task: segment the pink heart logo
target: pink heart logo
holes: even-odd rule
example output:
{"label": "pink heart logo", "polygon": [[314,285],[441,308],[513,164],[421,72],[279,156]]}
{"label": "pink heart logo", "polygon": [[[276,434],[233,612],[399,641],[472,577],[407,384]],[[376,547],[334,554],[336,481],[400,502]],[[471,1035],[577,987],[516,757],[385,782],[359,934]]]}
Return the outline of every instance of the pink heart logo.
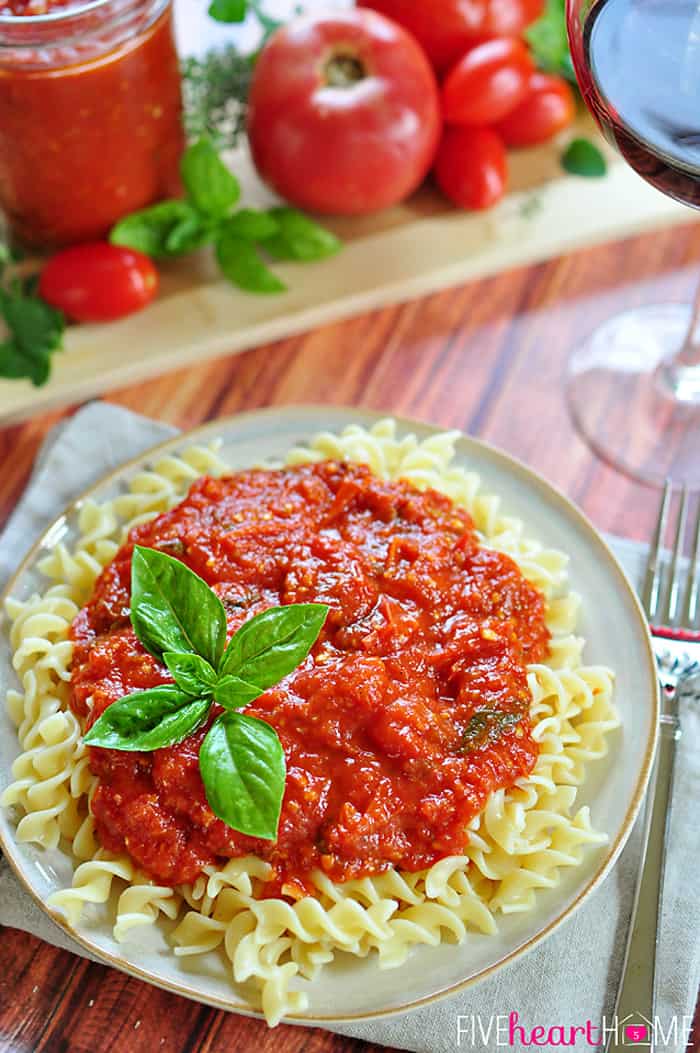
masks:
{"label": "pink heart logo", "polygon": [[625,1029],[625,1036],[626,1040],[637,1043],[647,1040],[648,1035],[648,1030],[646,1026],[642,1025],[628,1025]]}

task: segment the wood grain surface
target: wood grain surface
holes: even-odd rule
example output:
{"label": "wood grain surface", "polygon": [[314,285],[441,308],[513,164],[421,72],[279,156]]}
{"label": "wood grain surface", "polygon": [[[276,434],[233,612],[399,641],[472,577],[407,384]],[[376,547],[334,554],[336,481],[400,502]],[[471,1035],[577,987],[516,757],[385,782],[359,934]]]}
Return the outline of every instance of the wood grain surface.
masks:
{"label": "wood grain surface", "polygon": [[[627,481],[598,462],[573,432],[562,396],[567,354],[579,337],[619,308],[657,301],[689,299],[700,276],[700,226],[693,225],[593,249],[345,321],[239,355],[199,365],[138,386],[109,393],[108,400],[184,428],[245,409],[307,401],[357,405],[420,417],[442,426],[462,428],[516,454],[576,500],[599,528],[642,540],[649,539],[656,512],[657,494]],[[50,947],[23,933],[0,928],[0,1052],[5,1053],[160,1053],[378,1053],[379,1048],[317,1030],[284,1026],[269,1032],[261,1022],[203,1007]],[[8,516],[24,488],[40,442],[63,414],[52,413],[0,432],[0,523]],[[699,1019],[689,1049],[700,1053]],[[570,976],[561,982],[575,982],[575,963]]]}

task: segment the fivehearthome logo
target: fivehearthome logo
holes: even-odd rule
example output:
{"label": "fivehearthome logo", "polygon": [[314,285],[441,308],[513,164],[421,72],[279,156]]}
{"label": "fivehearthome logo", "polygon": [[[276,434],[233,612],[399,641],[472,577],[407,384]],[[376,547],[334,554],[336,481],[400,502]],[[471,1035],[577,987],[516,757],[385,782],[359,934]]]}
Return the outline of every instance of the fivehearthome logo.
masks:
{"label": "fivehearthome logo", "polygon": [[639,1013],[632,1013],[622,1017],[603,1018],[597,1023],[590,1020],[574,1025],[526,1023],[516,1010],[506,1014],[487,1017],[477,1014],[458,1015],[456,1019],[456,1045],[462,1049],[478,1051],[504,1048],[519,1051],[535,1048],[603,1049],[611,1039],[617,1045],[642,1052],[646,1049],[685,1049],[688,1043],[692,1026],[692,1016],[674,1017],[664,1021],[657,1016],[652,1020]]}

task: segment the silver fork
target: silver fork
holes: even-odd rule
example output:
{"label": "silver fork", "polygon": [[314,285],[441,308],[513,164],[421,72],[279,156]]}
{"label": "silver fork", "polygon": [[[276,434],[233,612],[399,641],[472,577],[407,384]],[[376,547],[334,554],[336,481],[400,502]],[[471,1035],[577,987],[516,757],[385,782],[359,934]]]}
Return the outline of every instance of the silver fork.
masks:
{"label": "silver fork", "polygon": [[[624,1042],[624,1020],[629,1016],[645,1018],[653,1024],[656,1013],[658,981],[656,966],[665,863],[665,848],[670,823],[675,755],[680,734],[679,701],[685,681],[700,674],[700,632],[697,625],[700,612],[700,503],[695,521],[690,561],[686,573],[681,572],[688,519],[689,493],[685,487],[681,494],[668,582],[663,555],[663,546],[669,519],[673,490],[671,481],[667,480],[647,564],[642,599],[650,624],[661,687],[660,733],[653,778],[649,788],[644,822],[642,860],[631,918],[622,976],[614,1013],[620,1026],[619,1033],[613,1032],[606,1048],[608,1052],[630,1050]],[[654,1051],[653,1026],[649,1043],[643,1049]]]}

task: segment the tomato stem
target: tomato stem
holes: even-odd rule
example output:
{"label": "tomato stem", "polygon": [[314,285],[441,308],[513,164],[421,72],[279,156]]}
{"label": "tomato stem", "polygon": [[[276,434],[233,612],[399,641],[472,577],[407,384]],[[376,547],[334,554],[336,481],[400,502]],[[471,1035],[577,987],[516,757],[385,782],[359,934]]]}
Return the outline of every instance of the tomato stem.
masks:
{"label": "tomato stem", "polygon": [[366,77],[366,69],[363,63],[355,56],[347,53],[335,53],[326,63],[324,69],[324,78],[327,85],[333,87],[345,88],[350,87],[362,80]]}

